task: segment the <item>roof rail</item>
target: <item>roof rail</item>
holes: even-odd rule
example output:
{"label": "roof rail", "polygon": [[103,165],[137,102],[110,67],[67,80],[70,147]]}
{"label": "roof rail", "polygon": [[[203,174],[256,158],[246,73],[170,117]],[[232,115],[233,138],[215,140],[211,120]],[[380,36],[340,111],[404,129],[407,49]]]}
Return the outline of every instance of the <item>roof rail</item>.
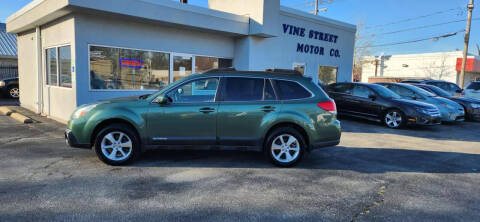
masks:
{"label": "roof rail", "polygon": [[265,69],[265,72],[275,73],[282,74],[288,74],[302,76],[304,75],[297,70],[285,69],[267,68],[269,69]]}
{"label": "roof rail", "polygon": [[236,71],[236,69],[232,67],[227,67],[229,68],[220,68],[207,70],[201,73],[204,74],[211,73],[226,72],[231,72]]}

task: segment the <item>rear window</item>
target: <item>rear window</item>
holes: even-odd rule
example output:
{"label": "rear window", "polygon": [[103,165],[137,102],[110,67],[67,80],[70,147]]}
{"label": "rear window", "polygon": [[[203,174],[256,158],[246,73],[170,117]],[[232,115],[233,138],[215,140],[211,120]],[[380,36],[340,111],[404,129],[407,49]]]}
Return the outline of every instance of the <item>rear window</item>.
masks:
{"label": "rear window", "polygon": [[264,84],[264,79],[258,78],[240,78],[230,77],[225,79],[225,93],[223,97],[224,101],[258,101],[262,100],[263,96]]}
{"label": "rear window", "polygon": [[311,93],[298,83],[297,82],[280,80],[275,80],[276,88],[277,86],[279,96],[281,100],[301,99],[311,97]]}
{"label": "rear window", "polygon": [[328,87],[328,91],[333,92],[340,93],[351,94],[352,92],[352,85],[350,84],[333,84]]}
{"label": "rear window", "polygon": [[480,90],[480,82],[472,82],[467,88],[467,89],[476,90]]}

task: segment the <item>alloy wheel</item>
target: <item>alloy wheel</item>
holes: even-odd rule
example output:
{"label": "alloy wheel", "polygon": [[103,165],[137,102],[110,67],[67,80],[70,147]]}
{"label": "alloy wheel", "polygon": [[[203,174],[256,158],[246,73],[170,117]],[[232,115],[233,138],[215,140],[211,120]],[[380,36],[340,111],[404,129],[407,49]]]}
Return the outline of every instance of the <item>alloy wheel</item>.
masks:
{"label": "alloy wheel", "polygon": [[14,87],[10,89],[9,92],[10,96],[13,98],[19,98],[19,88],[15,87]]}
{"label": "alloy wheel", "polygon": [[101,150],[104,156],[108,159],[114,161],[122,161],[129,158],[132,153],[132,141],[128,135],[122,132],[118,131],[114,131],[105,135],[102,140],[101,145]]}
{"label": "alloy wheel", "polygon": [[385,122],[387,125],[388,126],[392,128],[396,128],[400,126],[402,122],[402,115],[396,111],[392,111],[388,113],[387,113],[385,117]]}
{"label": "alloy wheel", "polygon": [[283,134],[278,136],[273,140],[271,147],[271,151],[272,155],[275,159],[276,160],[282,163],[288,163],[294,161],[298,156],[300,152],[300,144],[298,140],[293,135],[287,134]]}

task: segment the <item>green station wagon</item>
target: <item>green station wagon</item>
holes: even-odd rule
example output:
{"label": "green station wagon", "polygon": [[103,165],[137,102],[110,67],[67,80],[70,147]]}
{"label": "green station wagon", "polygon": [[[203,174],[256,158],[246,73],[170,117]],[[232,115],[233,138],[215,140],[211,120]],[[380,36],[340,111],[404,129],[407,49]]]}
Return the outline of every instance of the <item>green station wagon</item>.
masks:
{"label": "green station wagon", "polygon": [[229,149],[254,150],[264,152],[271,162],[279,166],[291,166],[299,162],[304,154],[316,148],[337,145],[340,140],[341,132],[340,123],[336,117],[336,105],[316,83],[298,73],[278,70],[271,70],[263,72],[248,72],[229,70],[213,70],[205,73],[188,76],[151,95],[111,99],[78,107],[72,115],[65,133],[66,142],[73,147],[89,148],[93,147],[100,160],[111,165],[122,165],[130,162],[146,150],[158,148],[179,149]]}

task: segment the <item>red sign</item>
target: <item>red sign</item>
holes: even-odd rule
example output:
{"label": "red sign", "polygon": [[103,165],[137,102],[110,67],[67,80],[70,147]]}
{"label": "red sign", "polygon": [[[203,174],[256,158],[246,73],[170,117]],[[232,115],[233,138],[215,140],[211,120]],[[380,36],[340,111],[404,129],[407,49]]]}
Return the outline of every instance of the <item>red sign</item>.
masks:
{"label": "red sign", "polygon": [[[480,60],[473,58],[467,58],[465,69],[465,71],[472,72],[480,72]],[[457,71],[461,71],[463,58],[457,58],[456,69]]]}
{"label": "red sign", "polygon": [[136,68],[142,68],[143,62],[142,60],[138,59],[129,59],[121,58],[120,61],[120,65],[121,67]]}

